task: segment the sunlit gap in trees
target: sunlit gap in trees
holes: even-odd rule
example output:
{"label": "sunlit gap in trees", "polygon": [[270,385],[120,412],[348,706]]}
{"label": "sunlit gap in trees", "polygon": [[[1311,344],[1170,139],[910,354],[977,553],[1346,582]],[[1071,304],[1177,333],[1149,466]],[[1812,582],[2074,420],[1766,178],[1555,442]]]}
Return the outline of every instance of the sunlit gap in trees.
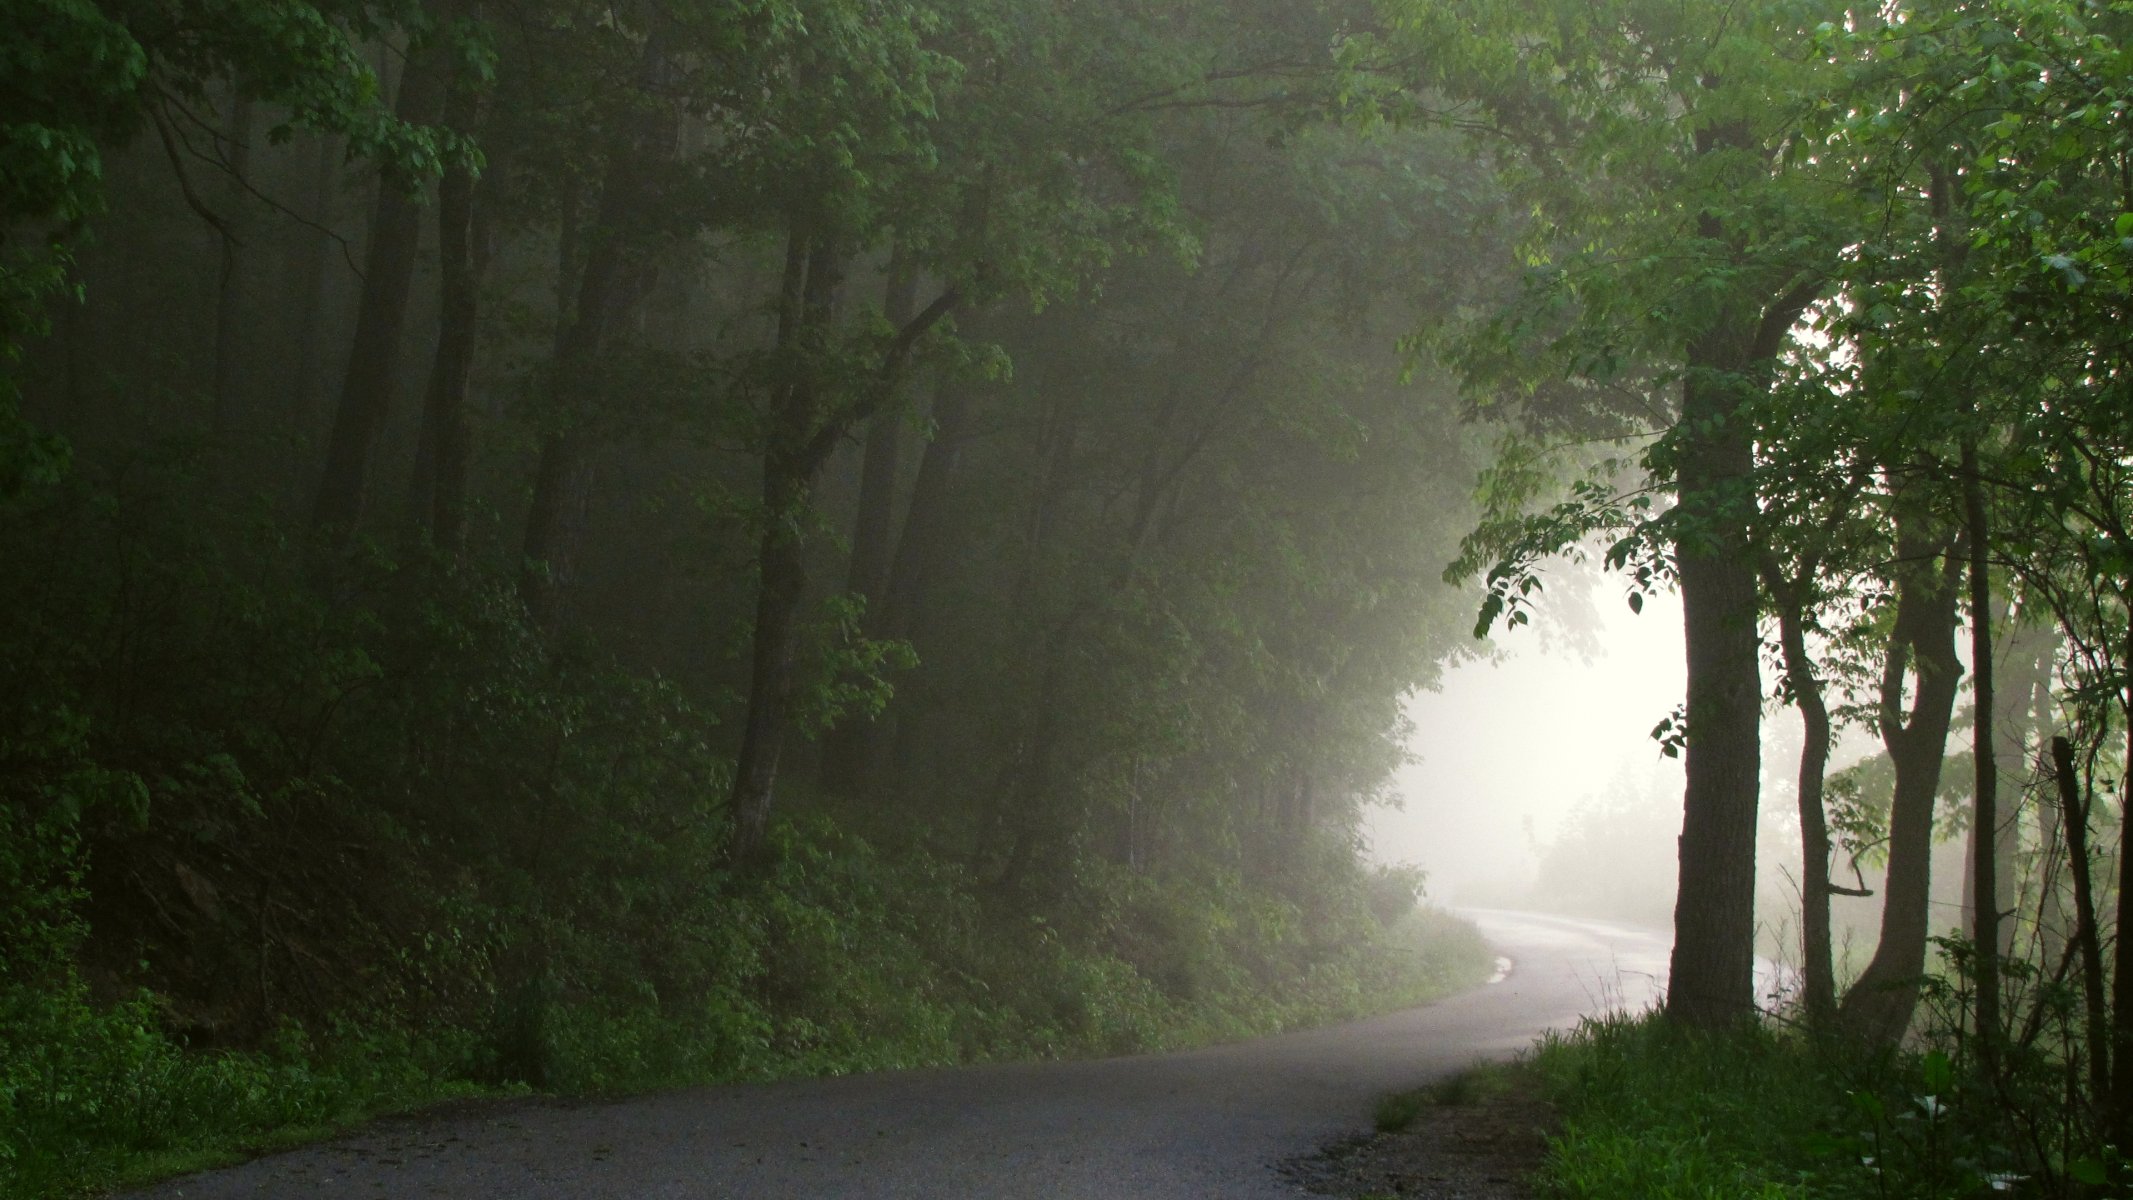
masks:
{"label": "sunlit gap in trees", "polygon": [[1671,904],[1673,837],[1678,831],[1682,780],[1679,762],[1664,757],[1649,731],[1681,702],[1684,678],[1680,604],[1674,594],[1655,594],[1638,615],[1623,601],[1621,580],[1566,566],[1552,578],[1536,624],[1495,638],[1496,654],[1448,669],[1438,689],[1411,696],[1405,710],[1414,728],[1408,747],[1415,759],[1394,782],[1402,806],[1375,810],[1368,828],[1375,856],[1387,862],[1414,861],[1429,872],[1429,893],[1444,903],[1485,905],[1529,903],[1556,881],[1540,878],[1547,851],[1575,826],[1596,820],[1624,827],[1639,862],[1664,866],[1652,880],[1636,869],[1617,872],[1625,880],[1665,904]]}

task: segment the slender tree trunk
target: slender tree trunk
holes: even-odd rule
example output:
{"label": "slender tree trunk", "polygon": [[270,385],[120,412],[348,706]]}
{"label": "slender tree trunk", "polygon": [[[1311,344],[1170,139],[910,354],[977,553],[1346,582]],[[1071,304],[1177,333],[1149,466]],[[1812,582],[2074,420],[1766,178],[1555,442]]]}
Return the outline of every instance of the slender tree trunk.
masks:
{"label": "slender tree trunk", "polygon": [[[869,423],[857,511],[855,516],[847,591],[867,598],[871,609],[884,598],[893,552],[895,496],[901,473],[901,417],[894,411],[882,411]],[[900,248],[893,253],[888,269],[882,312],[891,328],[902,329],[912,318],[916,308],[917,276],[913,265]]]}
{"label": "slender tree trunk", "polygon": [[2072,875],[2076,921],[2074,935],[2081,958],[2092,1097],[2102,1100],[2110,1097],[2111,1073],[2111,1050],[2105,994],[2104,973],[2093,888],[2088,834],[2088,811],[2070,740],[2061,735],[2051,739],[2054,776],[2067,843],[2069,869]]}
{"label": "slender tree trunk", "polygon": [[[1918,518],[1898,517],[1898,605],[1881,687],[1881,734],[1896,776],[1890,811],[1888,863],[1877,952],[1840,1005],[1840,1023],[1871,1043],[1892,1044],[1902,1037],[1913,1016],[1923,976],[1930,923],[1929,910],[1932,817],[1961,670],[1954,648],[1961,563],[1950,554],[1942,565],[1933,561],[1948,549],[1920,531]],[[1908,715],[1901,708],[1907,662],[1917,683]]]}
{"label": "slender tree trunk", "polygon": [[[796,377],[774,397],[771,440],[763,462],[763,530],[758,543],[759,584],[752,641],[751,676],[747,714],[730,802],[732,827],[728,856],[743,868],[759,865],[765,853],[779,763],[790,722],[791,683],[798,612],[807,582],[800,520],[815,474],[832,443],[817,442],[818,383],[812,376],[815,364],[802,362],[792,365]],[[836,297],[845,273],[842,256],[827,236],[810,236],[796,218],[788,236],[787,268],[782,289],[779,344],[787,354],[800,355],[819,350],[834,321]]]}
{"label": "slender tree trunk", "polygon": [[[929,595],[955,553],[950,534],[958,462],[968,433],[969,401],[961,391],[951,388],[935,396],[933,412],[934,434],[922,453],[890,570],[882,608],[883,636],[910,641],[923,661],[932,643]],[[932,685],[931,673],[921,670],[907,680],[905,701],[889,714],[889,727],[873,731],[868,763],[877,770],[884,755],[901,771],[916,761],[919,743],[926,729],[927,691]]]}
{"label": "slender tree trunk", "polygon": [[[592,228],[581,243],[574,219],[576,191],[567,191],[558,246],[559,282],[559,320],[552,376],[555,395],[553,422],[542,441],[523,540],[519,591],[536,623],[550,631],[562,624],[565,601],[574,578],[577,552],[590,503],[594,442],[584,411],[600,356],[606,351],[611,329],[648,289],[656,267],[629,262],[629,231],[641,219],[647,169],[652,162],[670,153],[678,131],[678,116],[664,105],[655,105],[640,116],[625,143],[614,147],[607,159]],[[640,82],[647,94],[654,93],[666,69],[667,26],[656,19],[639,57]],[[582,252],[583,264],[573,298],[568,274]]]}
{"label": "slender tree trunk", "polygon": [[1976,949],[1976,1019],[1980,1056],[1989,1073],[1995,1071],[2001,1034],[1999,963],[2001,890],[1998,879],[1997,846],[2001,829],[1997,797],[1998,777],[1994,737],[1995,685],[1988,557],[1989,526],[1974,440],[1966,440],[1962,454],[1969,563],[1968,568],[1974,708],[1974,801],[1972,878],[1975,895],[1972,936]]}
{"label": "slender tree trunk", "polygon": [[[408,503],[409,526],[425,533],[433,546],[457,560],[464,551],[465,503],[471,444],[466,406],[476,349],[480,281],[486,266],[486,231],[477,213],[477,180],[462,164],[448,169],[439,186],[438,211],[440,282],[439,336],[425,395],[422,425]],[[450,91],[443,120],[454,131],[473,133],[479,123],[481,99],[471,80],[458,80]]]}
{"label": "slender tree trunk", "polygon": [[768,524],[758,546],[760,575],[752,643],[751,677],[746,720],[733,788],[731,858],[745,867],[759,862],[765,853],[780,758],[790,723],[790,696],[797,617],[807,582],[803,550],[796,528],[785,516],[806,503],[805,467],[782,458],[766,463],[763,495]]}
{"label": "slender tree trunk", "polygon": [[298,304],[293,375],[295,390],[287,417],[289,427],[306,439],[317,429],[323,384],[322,314],[326,303],[327,282],[326,263],[331,238],[322,230],[332,222],[339,156],[337,139],[318,135],[307,196],[307,218],[322,229],[305,231],[299,252],[294,256],[292,288]]}
{"label": "slender tree trunk", "polygon": [[747,720],[730,800],[729,858],[746,869],[760,864],[764,856],[779,758],[790,720],[790,684],[798,608],[806,586],[800,516],[819,473],[840,440],[861,423],[879,414],[895,396],[903,369],[918,339],[955,308],[959,295],[950,288],[900,326],[878,362],[875,378],[855,395],[826,394],[813,357],[825,350],[834,330],[836,300],[846,272],[845,250],[836,236],[811,230],[796,216],[788,236],[787,265],[781,290],[778,345],[788,354],[791,380],[773,396],[768,442],[764,455],[764,529],[758,550],[761,568]]}
{"label": "slender tree trunk", "polygon": [[253,109],[250,99],[240,94],[233,98],[226,131],[229,150],[226,159],[232,178],[229,190],[231,204],[219,233],[220,252],[215,325],[212,432],[218,436],[227,435],[238,422],[242,405],[237,394],[239,387],[240,330],[243,322],[243,289],[240,285],[242,251],[236,214],[245,211],[249,201],[242,186],[249,169]]}
{"label": "slender tree trunk", "polygon": [[1819,1032],[1830,1028],[1836,1009],[1830,901],[1832,893],[1830,866],[1832,849],[1824,802],[1824,788],[1831,743],[1831,718],[1804,642],[1804,619],[1799,605],[1788,596],[1777,604],[1782,652],[1795,703],[1801,714],[1804,732],[1797,777],[1797,795],[1803,854],[1801,891],[1802,913],[1804,1018],[1809,1028]]}
{"label": "slender tree trunk", "polygon": [[[865,601],[864,630],[872,637],[890,636],[884,611],[894,544],[894,509],[901,468],[901,414],[887,409],[874,417],[868,427],[846,589]],[[826,787],[845,795],[857,795],[874,779],[888,720],[884,717],[848,719],[829,732],[823,745],[823,776]],[[882,313],[892,328],[901,329],[912,319],[916,306],[917,277],[908,257],[898,248],[889,263]]]}
{"label": "slender tree trunk", "polygon": [[[392,405],[404,324],[419,242],[419,204],[409,181],[389,171],[380,183],[372,219],[360,307],[340,399],[327,444],[325,463],[312,509],[313,528],[338,541],[353,535],[363,516],[372,456]],[[436,120],[448,80],[449,58],[439,50],[415,51],[402,78],[395,114],[403,121],[426,124]]]}
{"label": "slender tree trunk", "polygon": [[[2133,932],[2133,866],[2133,845],[2129,845],[2122,825],[2120,846],[2114,978],[2112,992],[2112,1065],[2110,1098],[2114,1139],[2125,1146],[2133,1136]],[[2125,768],[2121,770],[2121,816],[2126,826],[2133,826],[2133,620],[2129,620],[2121,670],[2126,673],[2121,696],[2126,723]],[[2121,583],[2121,599],[2128,602],[2128,612],[2133,614],[2133,582]]]}

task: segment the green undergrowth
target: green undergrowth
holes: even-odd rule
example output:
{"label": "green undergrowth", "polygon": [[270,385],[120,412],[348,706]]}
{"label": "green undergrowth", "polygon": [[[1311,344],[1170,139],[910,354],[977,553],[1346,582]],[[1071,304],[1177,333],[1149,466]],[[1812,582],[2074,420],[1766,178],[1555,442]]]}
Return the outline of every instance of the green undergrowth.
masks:
{"label": "green undergrowth", "polygon": [[1574,1033],[1546,1037],[1528,1061],[1562,1119],[1537,1182],[1543,1197],[1678,1200],[1878,1199],[2091,1194],[2073,1180],[2102,1170],[2047,1143],[2023,1136],[2018,1095],[1966,1076],[1945,1051],[1928,1047],[1883,1053],[1814,1042],[1790,1031],[1758,1026],[1719,1036],[1674,1029],[1655,1016],[1585,1021]]}
{"label": "green undergrowth", "polygon": [[[532,625],[510,574],[366,544],[342,548],[296,544],[263,509],[177,503],[202,489],[144,466],[93,487],[79,479],[17,501],[1,522],[0,643],[0,1197],[76,1195],[313,1136],[373,1115],[463,1096],[535,1091],[593,1096],[688,1084],[1183,1047],[1386,1010],[1479,980],[1491,960],[1472,925],[1419,906],[1420,872],[1361,866],[1347,830],[1306,827],[1262,854],[1214,833],[1122,857],[1061,833],[1020,874],[981,852],[996,804],[912,783],[835,803],[784,781],[766,862],[743,876],[722,867],[732,760],[715,688],[694,690]],[[878,681],[858,657],[817,651],[837,676],[804,693],[803,725],[820,729]],[[1106,805],[1107,775],[1077,776],[1076,804]]]}
{"label": "green undergrowth", "polygon": [[[505,999],[487,1028],[394,1029],[392,1022],[346,1023],[311,1034],[292,1025],[263,1050],[193,1050],[168,1031],[168,1013],[153,993],[99,1005],[81,985],[45,992],[8,991],[0,1113],[6,1196],[70,1195],[196,1168],[332,1132],[371,1116],[455,1097],[526,1091],[497,1070],[503,1055],[536,1065],[546,1091],[607,1095],[668,1086],[983,1061],[1146,1051],[1264,1033],[1423,1001],[1479,979],[1489,960],[1470,924],[1425,908],[1290,977],[1279,955],[1245,955],[1242,939],[1270,932],[1263,926],[1236,930],[1240,942],[1204,964],[1228,975],[1190,999],[1174,994],[1104,945],[1036,924],[1020,931],[989,926],[962,881],[935,877],[929,893],[908,864],[885,864],[849,840],[830,851],[799,853],[789,829],[786,866],[754,897],[729,897],[719,928],[738,932],[699,990],[590,990],[558,979],[541,995]],[[809,847],[834,838],[818,828]],[[1142,905],[1176,898],[1140,895]]]}

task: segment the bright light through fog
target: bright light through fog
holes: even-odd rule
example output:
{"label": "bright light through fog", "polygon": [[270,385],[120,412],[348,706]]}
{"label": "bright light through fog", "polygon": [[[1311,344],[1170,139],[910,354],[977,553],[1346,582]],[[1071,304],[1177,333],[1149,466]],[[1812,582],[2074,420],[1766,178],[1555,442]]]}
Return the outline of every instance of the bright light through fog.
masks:
{"label": "bright light through fog", "polygon": [[[1682,701],[1684,676],[1680,602],[1672,595],[1653,597],[1640,615],[1629,611],[1615,579],[1594,583],[1589,619],[1597,622],[1590,655],[1530,627],[1498,636],[1503,658],[1465,663],[1446,672],[1440,689],[1409,697],[1406,710],[1415,729],[1409,746],[1419,761],[1401,771],[1394,786],[1404,805],[1375,809],[1366,825],[1375,856],[1381,861],[1418,863],[1428,872],[1429,895],[1448,904],[1509,902],[1534,882],[1540,853],[1578,809],[1637,797],[1640,805],[1678,804],[1683,784],[1679,760],[1664,758],[1649,732]],[[1671,859],[1671,836],[1660,852]]]}

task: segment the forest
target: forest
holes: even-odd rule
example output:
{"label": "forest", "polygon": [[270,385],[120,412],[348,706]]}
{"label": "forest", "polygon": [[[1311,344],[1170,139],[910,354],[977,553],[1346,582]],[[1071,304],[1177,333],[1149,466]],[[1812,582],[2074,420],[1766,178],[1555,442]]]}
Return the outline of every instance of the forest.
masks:
{"label": "forest", "polygon": [[[1473,926],[1424,902],[1426,865],[1379,863],[1361,827],[1416,744],[1401,700],[1546,612],[1567,560],[1606,573],[1609,604],[1679,594],[1688,689],[1652,747],[1687,768],[1665,1008],[1548,1044],[1538,1060],[1570,1114],[1548,1185],[1561,1195],[2110,1195],[2133,1179],[2133,857],[2118,850],[2133,795],[2133,52],[2129,0],[1962,0],[1853,9],[1812,0],[1219,0],[0,0],[0,1078],[0,1195],[91,1194],[321,1134],[379,1112],[496,1091],[601,1095],[696,1083],[1197,1045],[1400,1007],[1479,981],[1491,959]],[[1773,1012],[1756,996],[1758,826],[1778,793],[1797,811],[1796,994]],[[1965,843],[1961,921],[1931,907],[1936,842]],[[1831,901],[1874,900],[1871,951],[1839,953]],[[1784,1137],[1732,1135],[1781,1086]],[[1629,1177],[1580,1176],[1613,1137]]]}

